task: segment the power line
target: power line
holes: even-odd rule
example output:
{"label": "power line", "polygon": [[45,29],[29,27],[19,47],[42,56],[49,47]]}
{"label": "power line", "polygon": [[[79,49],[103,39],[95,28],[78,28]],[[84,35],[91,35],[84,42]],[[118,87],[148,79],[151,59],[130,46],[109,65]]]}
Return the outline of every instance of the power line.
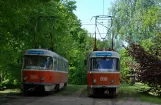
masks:
{"label": "power line", "polygon": [[103,1],[103,16],[104,14],[104,0]]}
{"label": "power line", "polygon": [[[109,24],[105,24],[99,23],[98,25],[102,26],[102,25],[107,28],[107,26],[104,26]],[[80,24],[83,25],[96,25],[94,24]],[[75,25],[76,25],[76,24],[75,23]]]}

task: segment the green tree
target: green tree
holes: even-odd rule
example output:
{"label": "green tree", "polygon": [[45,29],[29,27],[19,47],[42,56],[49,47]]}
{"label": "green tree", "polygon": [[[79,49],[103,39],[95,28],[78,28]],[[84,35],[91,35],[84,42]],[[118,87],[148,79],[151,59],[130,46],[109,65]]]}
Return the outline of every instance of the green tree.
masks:
{"label": "green tree", "polygon": [[[128,43],[128,52],[132,51],[133,53],[134,54],[130,54],[141,66],[146,65],[150,68],[153,68],[154,70],[150,70],[151,74],[155,74],[155,70],[156,70],[158,70],[154,68],[148,63],[146,62],[151,62],[152,61],[146,61],[151,59],[149,58],[155,58],[155,60],[157,60],[161,58],[160,49],[161,46],[160,45],[160,19],[160,9],[161,11],[160,5],[161,1],[159,0],[118,0],[120,1],[116,1],[111,9],[111,13],[113,16],[113,24],[114,30],[118,37],[122,40]],[[138,55],[140,54],[135,52],[141,52],[139,51],[144,51],[146,57],[142,59],[142,55]],[[147,69],[143,67],[139,69],[147,72]],[[144,80],[141,82],[146,83],[147,83],[147,81],[145,82]],[[124,66],[122,63],[121,66]],[[151,84],[150,82],[149,86]],[[156,62],[158,61],[153,61]],[[147,56],[147,60],[146,58]]]}
{"label": "green tree", "polygon": [[[76,83],[83,84],[85,80],[85,70],[84,65],[82,65],[85,58],[86,50],[85,51],[86,41],[88,38],[87,31],[81,28],[80,20],[78,20],[76,16],[73,12],[76,8],[75,1],[71,1],[63,0],[62,1],[56,0],[38,0],[34,1],[30,0],[28,1],[24,1],[18,0],[13,2],[12,0],[1,0],[0,7],[0,20],[1,18],[0,25],[0,47],[1,49],[0,54],[2,55],[0,61],[1,65],[0,66],[0,73],[2,74],[1,79],[2,81],[9,80],[11,84],[15,80],[20,82],[21,72],[21,66],[23,54],[24,50],[31,48],[35,48],[34,47],[35,42],[34,37],[35,34],[36,40],[36,47],[37,49],[40,45],[42,48],[47,47],[51,47],[51,41],[50,34],[54,35],[52,39],[53,41],[54,51],[58,53],[63,56],[69,60],[69,78],[74,78],[69,80],[70,83]],[[79,75],[82,74],[82,79],[78,79],[79,82],[73,80],[78,76],[72,77],[75,73]],[[72,68],[76,68],[72,75],[71,71]],[[53,18],[48,18],[52,16]]]}

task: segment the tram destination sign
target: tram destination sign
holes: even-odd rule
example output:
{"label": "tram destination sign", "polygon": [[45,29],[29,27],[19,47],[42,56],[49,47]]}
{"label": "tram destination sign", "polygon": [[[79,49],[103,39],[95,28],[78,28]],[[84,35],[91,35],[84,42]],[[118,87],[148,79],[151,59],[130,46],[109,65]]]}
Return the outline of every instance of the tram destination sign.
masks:
{"label": "tram destination sign", "polygon": [[44,54],[44,52],[42,51],[29,51],[28,54]]}
{"label": "tram destination sign", "polygon": [[100,52],[95,54],[97,55],[95,56],[112,56],[112,53],[108,52]]}

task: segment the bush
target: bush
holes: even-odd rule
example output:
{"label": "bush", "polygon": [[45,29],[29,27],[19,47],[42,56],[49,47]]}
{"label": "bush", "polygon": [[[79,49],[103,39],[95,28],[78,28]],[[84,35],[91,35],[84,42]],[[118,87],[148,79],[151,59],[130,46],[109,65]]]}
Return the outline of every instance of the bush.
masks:
{"label": "bush", "polygon": [[19,88],[20,86],[20,82],[19,82],[16,80],[11,81],[11,80],[8,79],[6,80],[1,83],[1,87],[6,87],[6,89],[8,89]]}
{"label": "bush", "polygon": [[159,63],[160,62],[161,62],[161,60],[159,60],[159,59],[155,54],[155,56],[150,53],[145,51],[144,48],[137,44],[131,43],[129,49],[128,47],[128,51],[129,55],[130,55],[140,64],[136,71],[138,76],[138,80],[143,83],[146,84],[151,87],[153,91],[152,92],[158,95],[161,95],[160,92],[161,94],[161,81],[160,83],[161,79],[161,67]]}

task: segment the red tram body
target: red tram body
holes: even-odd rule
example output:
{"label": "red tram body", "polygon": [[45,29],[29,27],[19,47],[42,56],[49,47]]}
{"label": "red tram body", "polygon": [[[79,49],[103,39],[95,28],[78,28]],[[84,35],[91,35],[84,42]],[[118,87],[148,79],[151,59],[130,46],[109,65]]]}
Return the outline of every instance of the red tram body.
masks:
{"label": "red tram body", "polygon": [[120,81],[120,57],[118,53],[114,51],[94,51],[90,53],[87,60],[87,78],[88,82],[87,84],[88,96],[91,96],[96,94],[105,93],[112,95],[117,95],[119,91]]}
{"label": "red tram body", "polygon": [[47,92],[56,91],[66,86],[67,86],[68,78],[68,60],[67,60],[56,53],[49,50],[41,49],[28,49],[30,50],[26,50],[24,54],[23,64],[22,71],[22,89],[24,92],[35,91],[41,91]]}

